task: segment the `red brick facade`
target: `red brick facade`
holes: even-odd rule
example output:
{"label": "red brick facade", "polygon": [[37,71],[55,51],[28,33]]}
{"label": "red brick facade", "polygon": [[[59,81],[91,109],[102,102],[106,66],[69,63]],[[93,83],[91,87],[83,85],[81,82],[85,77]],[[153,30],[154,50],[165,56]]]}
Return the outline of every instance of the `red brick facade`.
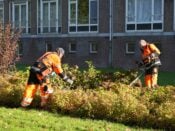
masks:
{"label": "red brick facade", "polygon": [[[37,34],[37,0],[31,0],[31,33],[21,36],[21,42],[23,45],[23,51],[21,59],[21,63],[30,64],[38,57],[45,52],[45,43],[51,43],[53,51],[58,46],[62,47],[66,50],[66,54],[63,60],[64,63],[75,64],[82,66],[85,66],[85,61],[90,60],[98,67],[110,67],[111,63],[109,63],[110,45],[109,37],[110,35],[109,31],[110,25],[109,26],[110,10],[110,0],[99,0],[98,26],[98,33],[69,33],[68,30],[69,29],[68,25],[68,0],[62,0],[62,12],[61,33],[55,34]],[[145,31],[147,32],[125,32],[125,26],[126,0],[113,0],[113,16],[112,20],[113,26],[112,52],[112,66],[114,67],[128,69],[134,68],[134,54],[127,54],[125,49],[126,47],[126,43],[133,43],[137,44],[139,39],[144,39],[150,42],[158,42],[161,46],[162,56],[161,54],[162,65],[161,70],[170,71],[175,71],[175,64],[173,56],[175,55],[175,33],[173,28],[174,26],[174,5],[173,0],[164,0],[164,14],[163,31],[157,32]],[[4,15],[5,23],[9,22],[9,4],[10,0],[5,0]],[[97,43],[98,48],[97,53],[90,53],[89,44],[92,41]],[[75,42],[77,47],[76,53],[69,53],[69,45],[71,42]]]}

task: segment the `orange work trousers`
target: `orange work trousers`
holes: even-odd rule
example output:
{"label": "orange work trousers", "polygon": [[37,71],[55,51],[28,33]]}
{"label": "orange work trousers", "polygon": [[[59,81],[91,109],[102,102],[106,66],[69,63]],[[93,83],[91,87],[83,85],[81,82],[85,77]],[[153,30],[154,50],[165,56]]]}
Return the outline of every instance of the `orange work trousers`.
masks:
{"label": "orange work trousers", "polygon": [[146,70],[145,79],[145,86],[149,88],[153,88],[157,87],[158,75],[158,67],[152,67],[152,68],[147,71]]}
{"label": "orange work trousers", "polygon": [[50,83],[49,78],[45,78],[41,83],[41,80],[38,79],[37,74],[30,72],[30,74],[28,82],[25,88],[24,95],[23,93],[23,98],[21,104],[22,107],[26,107],[30,105],[31,104],[34,97],[38,89],[40,90],[41,102],[41,107],[45,106],[47,103],[49,96],[53,93],[53,89],[50,85]]}

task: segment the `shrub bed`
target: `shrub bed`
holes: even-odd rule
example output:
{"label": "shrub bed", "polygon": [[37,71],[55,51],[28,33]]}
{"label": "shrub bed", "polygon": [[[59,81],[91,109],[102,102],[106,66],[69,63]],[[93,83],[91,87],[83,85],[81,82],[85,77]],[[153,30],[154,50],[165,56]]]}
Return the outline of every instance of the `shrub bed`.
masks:
{"label": "shrub bed", "polygon": [[[53,87],[56,89],[48,104],[48,110],[54,112],[59,112],[73,115],[81,117],[89,117],[95,119],[107,119],[123,123],[134,125],[151,127],[169,129],[175,129],[175,87],[171,86],[160,87],[156,89],[152,90],[146,90],[146,88],[139,88],[129,87],[128,85],[116,80],[115,78],[108,80],[107,76],[100,79],[101,75],[94,67],[90,67],[93,69],[89,69],[83,72],[78,69],[79,68],[74,69],[75,76],[77,80],[75,84],[76,86],[72,87],[63,82],[59,79],[55,78],[51,80],[53,80]],[[28,71],[24,72],[14,72],[13,74],[0,76],[0,106],[19,107],[22,98],[22,94],[24,90],[26,81],[27,81]],[[40,98],[38,94],[37,94],[31,106],[37,108],[39,105]],[[102,82],[107,82],[111,83],[108,87]],[[82,77],[87,79],[83,81]],[[97,81],[92,82],[94,79]],[[64,86],[68,88],[64,89]],[[70,90],[69,88],[74,88]],[[88,74],[91,73],[91,75]]]}

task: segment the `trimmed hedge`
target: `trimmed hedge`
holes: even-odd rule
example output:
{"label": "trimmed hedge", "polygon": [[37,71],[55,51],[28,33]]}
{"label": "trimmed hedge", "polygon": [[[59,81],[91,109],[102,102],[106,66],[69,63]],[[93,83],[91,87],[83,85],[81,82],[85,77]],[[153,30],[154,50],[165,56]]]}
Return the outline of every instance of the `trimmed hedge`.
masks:
{"label": "trimmed hedge", "polygon": [[[86,89],[79,88],[73,90],[65,89],[61,89],[57,88],[56,80],[54,84],[55,91],[48,104],[48,109],[49,111],[69,114],[81,117],[88,117],[96,119],[107,119],[123,123],[134,125],[150,127],[169,129],[175,129],[175,87],[171,86],[167,86],[158,88],[153,90],[146,90],[146,88],[132,88],[125,84],[122,84],[118,82],[113,82],[109,89],[107,89],[102,86],[97,87],[93,89],[84,88]],[[19,107],[21,102],[22,96],[25,86],[26,79],[28,75],[28,72],[16,72],[11,75],[6,75],[0,76],[0,106]],[[37,94],[31,106],[36,109],[39,105],[40,98],[38,94]]]}

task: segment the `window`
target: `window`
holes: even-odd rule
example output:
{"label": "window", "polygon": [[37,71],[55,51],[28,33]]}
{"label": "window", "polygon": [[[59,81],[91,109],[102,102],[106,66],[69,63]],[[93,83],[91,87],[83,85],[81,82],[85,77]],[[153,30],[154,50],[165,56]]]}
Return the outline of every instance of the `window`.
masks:
{"label": "window", "polygon": [[90,42],[90,53],[97,53],[97,43],[95,42]]}
{"label": "window", "polygon": [[76,43],[74,42],[70,42],[69,45],[69,53],[75,53],[77,49]]}
{"label": "window", "polygon": [[18,57],[21,57],[23,54],[23,44],[20,42],[19,41],[17,51]]}
{"label": "window", "polygon": [[45,42],[46,48],[46,52],[51,51],[52,51],[52,44],[49,42]]}
{"label": "window", "polygon": [[0,0],[0,23],[3,24],[4,22],[4,1]]}
{"label": "window", "polygon": [[98,30],[98,0],[69,0],[69,32],[97,32]]}
{"label": "window", "polygon": [[164,0],[126,0],[126,30],[129,31],[140,31],[153,30],[157,30],[161,31],[163,28],[163,4]]}
{"label": "window", "polygon": [[38,0],[38,33],[60,33],[61,31],[61,0]]}
{"label": "window", "polygon": [[134,54],[135,52],[135,44],[133,43],[126,43],[126,54]]}
{"label": "window", "polygon": [[23,33],[30,33],[30,10],[31,12],[30,7],[30,2],[29,2],[25,0],[18,1],[16,0],[13,2],[12,3],[12,18],[13,28],[17,28],[21,29]]}

